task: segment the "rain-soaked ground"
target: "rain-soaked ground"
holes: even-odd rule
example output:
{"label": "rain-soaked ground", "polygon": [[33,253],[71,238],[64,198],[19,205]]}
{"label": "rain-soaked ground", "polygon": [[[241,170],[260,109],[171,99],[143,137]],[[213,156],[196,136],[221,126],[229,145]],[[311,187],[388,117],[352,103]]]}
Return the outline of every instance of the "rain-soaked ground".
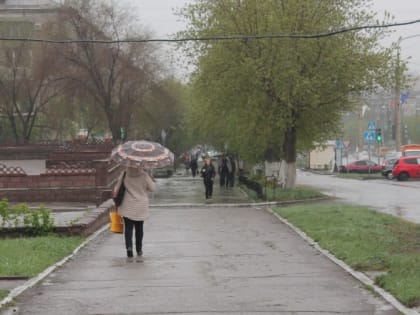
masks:
{"label": "rain-soaked ground", "polygon": [[420,187],[420,181],[416,181],[400,182],[396,180],[379,179],[375,180],[362,180],[338,178],[334,176],[313,174],[309,172],[298,171],[297,184],[315,187],[325,194],[335,197],[352,204],[363,205],[374,208],[378,211],[397,216],[409,221],[420,223],[420,205],[419,201]]}
{"label": "rain-soaked ground", "polygon": [[249,202],[249,200],[242,190],[235,186],[231,188],[220,187],[217,177],[214,183],[213,192],[213,198],[210,200],[206,200],[204,185],[202,178],[198,177],[193,178],[191,175],[176,175],[168,179],[156,179],[157,187],[156,192],[151,194],[150,201],[152,205],[198,203],[204,203],[208,204],[213,203],[244,203]]}

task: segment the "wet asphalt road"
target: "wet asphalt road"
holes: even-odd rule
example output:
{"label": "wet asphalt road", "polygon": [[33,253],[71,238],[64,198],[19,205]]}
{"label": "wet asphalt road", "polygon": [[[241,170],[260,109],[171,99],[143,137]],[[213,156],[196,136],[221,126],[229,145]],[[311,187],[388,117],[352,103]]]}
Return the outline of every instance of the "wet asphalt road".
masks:
{"label": "wet asphalt road", "polygon": [[[43,282],[28,290],[17,299],[13,306],[0,313],[4,315],[15,314],[51,315],[84,314],[94,315],[101,314],[113,315],[132,314],[366,314],[399,314],[390,305],[363,288],[362,284],[328,260],[276,218],[260,208],[213,206],[223,200],[243,201],[245,197],[239,190],[220,190],[216,187],[212,208],[205,204],[202,180],[181,177],[158,181],[159,191],[153,197],[151,217],[145,224],[144,257],[140,262],[126,262],[122,235],[106,231],[88,245],[66,264],[47,277]],[[195,206],[167,206],[168,202],[180,204],[190,204],[195,201],[200,202]]]}
{"label": "wet asphalt road", "polygon": [[349,203],[368,206],[385,213],[391,214],[416,223],[420,223],[420,181],[399,182],[395,180],[380,179],[374,180],[367,180],[345,179],[327,175],[319,175],[308,172],[298,171],[297,176],[297,184],[315,187],[328,195],[339,198]]}

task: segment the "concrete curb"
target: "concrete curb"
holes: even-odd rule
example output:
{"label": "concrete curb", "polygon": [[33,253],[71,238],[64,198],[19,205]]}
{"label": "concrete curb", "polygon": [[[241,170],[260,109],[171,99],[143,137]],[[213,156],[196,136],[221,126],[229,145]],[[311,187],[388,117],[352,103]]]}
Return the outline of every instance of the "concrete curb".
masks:
{"label": "concrete curb", "polygon": [[336,198],[326,196],[328,197],[315,198],[300,200],[287,201],[265,202],[260,202],[238,203],[189,203],[169,204],[151,204],[149,208],[180,208],[185,207],[183,208],[202,207],[224,207],[228,208],[255,207],[280,206],[308,203],[323,201],[332,200]]}
{"label": "concrete curb", "polygon": [[296,227],[292,224],[286,219],[282,217],[270,208],[266,208],[266,211],[273,215],[297,234],[309,244],[315,248],[319,252],[348,273],[356,279],[361,282],[365,285],[370,287],[385,300],[403,314],[410,315],[420,315],[420,313],[415,310],[408,308],[401,303],[392,295],[380,287],[375,284],[373,280],[366,276],[364,273],[353,270],[351,267],[344,262],[333,255],[328,251],[319,246],[320,245],[316,242],[304,232]]}
{"label": "concrete curb", "polygon": [[15,288],[9,293],[7,297],[0,301],[0,308],[13,301],[13,299],[20,295],[26,290],[32,287],[45,278],[72,258],[84,247],[91,241],[93,240],[110,227],[108,225],[104,225],[104,226],[91,235],[81,244],[69,255],[58,262],[52,265],[36,276],[30,279],[22,285]]}

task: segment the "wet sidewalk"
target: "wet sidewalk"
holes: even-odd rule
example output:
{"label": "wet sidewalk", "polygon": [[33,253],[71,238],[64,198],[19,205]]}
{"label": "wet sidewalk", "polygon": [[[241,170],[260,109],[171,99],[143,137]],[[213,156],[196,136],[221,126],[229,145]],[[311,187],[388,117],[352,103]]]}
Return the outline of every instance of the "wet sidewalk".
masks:
{"label": "wet sidewalk", "polygon": [[[393,307],[364,288],[363,285],[326,258],[275,217],[262,208],[222,206],[219,202],[229,200],[242,201],[247,199],[239,189],[221,190],[216,186],[211,206],[205,203],[202,180],[179,177],[158,181],[159,191],[153,196],[151,218],[145,223],[144,258],[139,262],[126,262],[123,236],[106,230],[93,240],[67,263],[51,274],[40,283],[19,296],[12,307],[4,310],[1,314],[41,314],[45,315],[90,314],[291,314],[399,314]],[[196,206],[179,206],[195,202]],[[173,207],[167,207],[173,201]]]}
{"label": "wet sidewalk", "polygon": [[219,187],[218,176],[214,182],[213,191],[213,197],[210,201],[205,199],[205,191],[203,179],[199,177],[194,178],[190,176],[179,175],[168,179],[156,179],[157,191],[151,194],[150,199],[151,206],[175,205],[190,204],[232,204],[249,203],[250,201],[244,192],[236,186],[232,188]]}

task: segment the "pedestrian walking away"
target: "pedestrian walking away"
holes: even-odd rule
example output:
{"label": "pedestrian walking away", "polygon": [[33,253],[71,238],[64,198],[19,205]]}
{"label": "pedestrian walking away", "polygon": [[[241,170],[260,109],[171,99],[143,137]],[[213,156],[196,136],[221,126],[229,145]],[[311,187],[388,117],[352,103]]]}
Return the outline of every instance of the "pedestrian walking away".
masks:
{"label": "pedestrian walking away", "polygon": [[133,230],[135,230],[135,247],[138,259],[143,255],[142,247],[143,235],[143,229],[144,221],[149,218],[149,207],[148,192],[152,192],[155,191],[156,186],[153,179],[149,176],[147,172],[140,168],[131,167],[127,167],[125,173],[126,173],[125,178],[122,174],[117,183],[116,187],[119,187],[123,180],[126,189],[123,200],[118,209],[119,214],[123,217],[124,223],[124,231],[125,245],[127,253],[127,261],[133,261]]}
{"label": "pedestrian walking away", "polygon": [[227,163],[227,159],[225,155],[223,155],[220,159],[218,165],[218,170],[220,182],[220,187],[225,187],[227,184],[227,176],[229,171],[228,168]]}
{"label": "pedestrian walking away", "polygon": [[202,168],[200,172],[202,177],[203,177],[205,189],[205,195],[206,199],[210,199],[212,198],[213,188],[213,180],[216,175],[215,167],[213,166],[211,158],[207,158],[205,161],[205,165]]}
{"label": "pedestrian walking away", "polygon": [[198,163],[198,158],[197,156],[193,156],[190,163],[191,172],[193,177],[195,177],[197,175]]}
{"label": "pedestrian walking away", "polygon": [[234,181],[236,169],[236,166],[234,158],[231,154],[227,158],[227,164],[228,172],[226,178],[226,187],[231,187],[231,189],[234,185]]}

